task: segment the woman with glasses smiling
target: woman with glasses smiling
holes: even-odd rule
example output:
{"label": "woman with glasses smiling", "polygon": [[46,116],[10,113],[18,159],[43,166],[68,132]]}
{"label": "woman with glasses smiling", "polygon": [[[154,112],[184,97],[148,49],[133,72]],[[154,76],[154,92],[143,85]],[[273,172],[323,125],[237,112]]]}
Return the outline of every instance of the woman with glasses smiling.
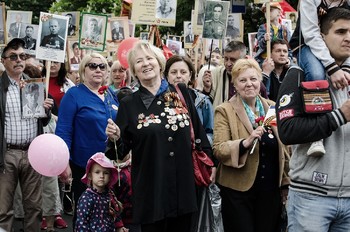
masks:
{"label": "woman with glasses smiling", "polygon": [[[84,175],[86,165],[89,158],[94,154],[105,150],[106,144],[106,140],[105,129],[107,125],[107,119],[111,118],[115,120],[119,103],[114,94],[107,89],[101,88],[107,78],[108,72],[108,64],[106,58],[97,53],[94,53],[85,55],[80,64],[79,71],[82,83],[69,89],[62,99],[58,116],[56,134],[62,138],[67,144],[70,151],[70,162],[66,171],[61,174],[62,181],[66,181],[70,178],[73,177],[72,188],[74,195],[74,201],[77,202],[80,196],[86,187],[79,179]],[[75,222],[76,214],[73,218],[73,223]]]}

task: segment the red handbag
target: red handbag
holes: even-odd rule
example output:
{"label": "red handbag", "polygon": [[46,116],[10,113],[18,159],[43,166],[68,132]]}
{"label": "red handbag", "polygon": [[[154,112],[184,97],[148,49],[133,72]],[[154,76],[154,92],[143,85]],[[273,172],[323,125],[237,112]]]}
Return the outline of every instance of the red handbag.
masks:
{"label": "red handbag", "polygon": [[[198,139],[195,140],[195,136],[193,126],[191,119],[190,120],[191,139],[192,149],[192,159],[193,163],[194,171],[195,182],[197,186],[203,186],[207,187],[211,182],[210,178],[212,171],[212,167],[214,166],[213,162],[208,156],[201,148],[201,141],[202,140]],[[188,109],[184,98],[181,91],[178,86],[177,84],[175,87],[178,94],[184,107]]]}

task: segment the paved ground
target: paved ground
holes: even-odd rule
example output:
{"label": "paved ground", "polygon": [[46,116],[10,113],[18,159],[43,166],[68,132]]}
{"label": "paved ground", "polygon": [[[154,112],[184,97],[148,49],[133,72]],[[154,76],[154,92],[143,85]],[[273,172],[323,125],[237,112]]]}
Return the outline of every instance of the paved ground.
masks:
{"label": "paved ground", "polygon": [[[67,215],[63,214],[62,215],[62,216],[64,219],[68,224],[68,228],[64,229],[57,229],[56,227],[56,231],[59,232],[71,232],[73,231],[72,226],[72,216]],[[21,222],[16,220],[14,224],[14,232],[20,232],[22,227],[22,226]],[[45,232],[44,230],[41,231]]]}

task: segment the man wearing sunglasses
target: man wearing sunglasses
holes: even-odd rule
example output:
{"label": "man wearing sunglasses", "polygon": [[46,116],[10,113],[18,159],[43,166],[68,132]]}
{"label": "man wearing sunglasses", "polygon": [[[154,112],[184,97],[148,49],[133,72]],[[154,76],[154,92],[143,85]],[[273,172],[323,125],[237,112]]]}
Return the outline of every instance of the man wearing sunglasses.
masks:
{"label": "man wearing sunglasses", "polygon": [[13,200],[17,183],[19,183],[24,197],[23,204],[25,214],[24,219],[24,231],[40,231],[41,213],[41,195],[42,191],[41,184],[41,175],[34,170],[31,166],[28,159],[28,148],[32,140],[37,136],[43,132],[43,126],[47,125],[51,117],[50,110],[53,104],[53,99],[45,99],[43,106],[48,117],[40,119],[36,118],[23,118],[21,110],[21,94],[24,81],[29,79],[30,77],[24,74],[25,62],[27,56],[24,52],[25,43],[22,39],[16,38],[9,42],[3,50],[1,57],[1,61],[5,67],[5,71],[0,78],[0,140],[0,181],[1,185],[0,190],[0,227],[6,231],[12,231],[12,226],[14,217],[13,212]]}

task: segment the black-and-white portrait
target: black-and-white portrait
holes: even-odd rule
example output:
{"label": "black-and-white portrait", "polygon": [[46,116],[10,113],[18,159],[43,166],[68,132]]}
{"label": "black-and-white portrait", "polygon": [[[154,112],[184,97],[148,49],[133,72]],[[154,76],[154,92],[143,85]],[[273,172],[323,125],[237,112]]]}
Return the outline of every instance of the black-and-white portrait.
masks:
{"label": "black-and-white portrait", "polygon": [[141,40],[148,41],[148,34],[150,33],[146,32],[141,32],[140,35]]}
{"label": "black-and-white portrait", "polygon": [[25,49],[27,50],[26,53],[33,55],[35,54],[36,45],[37,41],[38,29],[38,25],[30,24],[26,24],[25,27],[25,36],[21,38],[25,43],[24,48]]}
{"label": "black-and-white portrait", "polygon": [[40,16],[39,25],[39,29],[36,48],[36,58],[38,59],[55,61],[56,62],[64,62],[65,58],[66,46],[67,37],[68,17],[60,15],[52,14],[41,12]]}
{"label": "black-and-white portrait", "polygon": [[67,33],[68,37],[74,37],[78,36],[79,26],[79,20],[80,12],[76,11],[72,12],[64,12],[60,14],[68,17],[69,21],[68,22]]}
{"label": "black-and-white portrait", "polygon": [[229,14],[228,13],[227,24],[226,33],[226,37],[230,37],[232,39],[236,39],[234,38],[240,37],[240,31],[241,19],[240,14],[236,14],[233,13]]}
{"label": "black-and-white portrait", "polygon": [[97,14],[83,13],[82,16],[82,25],[80,33],[80,48],[92,49],[93,50],[102,51],[104,50],[106,34],[107,22],[107,15],[101,14]]}
{"label": "black-and-white portrait", "polygon": [[184,21],[184,39],[185,37],[184,42],[187,43],[193,43],[194,39],[194,35],[192,29],[192,23],[189,21]]}
{"label": "black-and-white portrait", "polygon": [[110,22],[111,29],[111,33],[112,41],[116,41],[125,39],[124,29],[123,24],[124,23],[118,20],[115,20]]}
{"label": "black-and-white portrait", "polygon": [[205,16],[205,20],[203,30],[203,38],[218,39],[224,39],[226,32],[227,17],[228,13],[229,7],[230,2],[218,1],[207,1],[206,3]]}
{"label": "black-and-white portrait", "polygon": [[176,17],[176,1],[174,0],[157,0],[156,9],[156,18],[171,19],[175,19]]}
{"label": "black-and-white portrait", "polygon": [[66,20],[62,19],[55,18],[51,18],[42,24],[42,28],[41,41],[40,45],[41,47],[45,47],[53,49],[57,49],[64,50],[65,44],[65,39],[67,30],[66,25]]}
{"label": "black-and-white portrait", "polygon": [[41,80],[37,82],[28,82],[22,90],[22,116],[25,118],[35,118],[46,117],[45,110],[43,106],[44,98],[44,85],[42,81]]}
{"label": "black-and-white portrait", "polygon": [[32,12],[30,11],[14,11],[8,10],[7,13],[6,28],[8,29],[7,32],[7,42],[14,38],[21,38],[25,36],[26,23],[27,24],[31,24],[32,16]]}

